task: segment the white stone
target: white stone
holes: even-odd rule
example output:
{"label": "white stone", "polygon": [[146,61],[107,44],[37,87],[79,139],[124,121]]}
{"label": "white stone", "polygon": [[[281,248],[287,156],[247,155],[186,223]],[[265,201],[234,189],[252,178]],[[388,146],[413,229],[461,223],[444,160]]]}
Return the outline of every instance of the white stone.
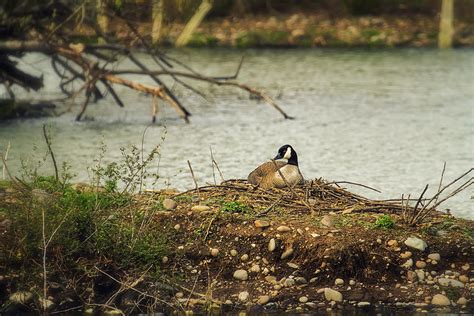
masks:
{"label": "white stone", "polygon": [[260,266],[258,264],[254,264],[250,269],[251,272],[256,273],[260,272]]}
{"label": "white stone", "polygon": [[243,254],[240,259],[244,262],[248,260],[249,258],[248,254]]}
{"label": "white stone", "polygon": [[441,286],[449,287],[454,287],[463,288],[465,284],[457,280],[445,278],[440,278],[439,277],[438,282]]}
{"label": "white stone", "polygon": [[402,267],[407,268],[407,269],[412,267],[413,265],[413,259],[409,258],[411,259],[408,259],[403,265],[402,263]]}
{"label": "white stone", "polygon": [[165,198],[162,203],[163,207],[167,210],[173,210],[177,207],[177,203],[173,200],[168,198]]}
{"label": "white stone", "polygon": [[245,270],[241,269],[234,271],[233,277],[238,280],[242,280],[243,281],[248,280],[248,272]]}
{"label": "white stone", "polygon": [[339,286],[344,284],[344,280],[340,278],[337,278],[335,281],[335,285]]}
{"label": "white stone", "polygon": [[270,300],[270,296],[266,295],[261,295],[263,296],[260,296],[257,302],[257,304],[262,305],[263,305],[267,304]]}
{"label": "white stone", "polygon": [[307,303],[308,302],[308,298],[305,296],[303,296],[299,298],[299,302],[302,303]]}
{"label": "white stone", "polygon": [[219,252],[220,251],[216,248],[212,248],[210,252],[213,257],[217,257]]}
{"label": "white stone", "polygon": [[444,295],[440,294],[435,294],[437,295],[434,295],[431,301],[431,304],[438,306],[448,306],[450,305],[450,301],[449,298]]}
{"label": "white stone", "polygon": [[237,252],[235,249],[232,249],[230,252],[231,256],[235,257],[238,253]]}
{"label": "white stone", "polygon": [[463,306],[467,305],[467,299],[464,297],[460,297],[457,301],[456,303],[459,305]]}
{"label": "white stone", "polygon": [[268,245],[268,249],[271,253],[272,252],[275,250],[276,246],[276,242],[274,238],[271,238]]}
{"label": "white stone", "polygon": [[201,205],[196,205],[192,207],[191,210],[192,211],[198,212],[202,212],[210,210],[210,207],[209,206]]}
{"label": "white stone", "polygon": [[419,250],[424,251],[427,247],[427,246],[426,242],[419,238],[415,237],[410,237],[404,242],[406,246]]}
{"label": "white stone", "polygon": [[322,218],[321,223],[322,224],[327,227],[334,227],[334,220],[333,216],[329,215],[326,215]]}
{"label": "white stone", "polygon": [[371,303],[369,302],[364,301],[357,303],[357,306],[360,307],[366,307],[371,305]]}
{"label": "white stone", "polygon": [[279,226],[277,229],[278,232],[287,232],[291,231],[291,228],[287,226],[281,225],[283,226]]}
{"label": "white stone", "polygon": [[243,302],[247,301],[249,297],[249,293],[246,291],[242,291],[244,292],[240,292],[238,296],[238,299]]}
{"label": "white stone", "polygon": [[343,298],[342,294],[339,292],[330,288],[325,288],[324,291],[324,295],[326,300],[329,301],[342,302]]}
{"label": "white stone", "polygon": [[282,252],[281,259],[285,259],[292,255],[293,254],[293,250],[292,248],[288,248],[290,249],[286,249],[283,253]]}
{"label": "white stone", "polygon": [[432,260],[434,260],[438,262],[439,262],[441,258],[439,253],[432,253],[428,255],[428,258]]}

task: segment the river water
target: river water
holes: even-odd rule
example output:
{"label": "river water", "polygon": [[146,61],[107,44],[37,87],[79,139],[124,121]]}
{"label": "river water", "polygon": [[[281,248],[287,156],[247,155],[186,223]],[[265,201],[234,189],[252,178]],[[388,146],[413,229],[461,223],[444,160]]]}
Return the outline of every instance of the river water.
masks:
{"label": "river water", "polygon": [[[161,160],[151,168],[158,169],[161,178],[155,188],[176,187],[182,190],[194,186],[186,160],[191,162],[199,185],[213,182],[210,146],[225,178],[244,178],[259,164],[275,156],[278,147],[287,143],[292,145],[298,153],[301,170],[306,179],[322,177],[329,180],[343,180],[362,183],[381,190],[381,194],[358,187],[347,188],[372,198],[400,198],[402,193],[418,197],[425,185],[429,183],[428,197],[436,190],[444,162],[448,163],[444,181],[450,181],[474,165],[473,142],[474,110],[474,49],[460,49],[445,51],[422,49],[372,50],[250,50],[244,51],[214,49],[170,51],[170,55],[180,59],[202,73],[219,76],[233,74],[242,54],[246,56],[238,80],[263,89],[271,95],[294,120],[285,120],[271,107],[234,88],[218,88],[205,84],[196,85],[207,94],[207,100],[178,87],[175,91],[193,115],[190,124],[186,124],[167,106],[161,105],[157,123],[147,129],[144,144],[145,152],[161,143]],[[70,162],[76,181],[86,181],[91,176],[87,169],[99,154],[102,140],[108,145],[104,161],[120,159],[120,147],[134,145],[140,147],[143,132],[150,122],[151,98],[123,87],[116,87],[127,106],[123,109],[118,108],[109,97],[89,107],[84,122],[74,122],[74,116],[79,109],[80,98],[68,104],[73,105],[72,112],[55,118],[17,120],[0,123],[0,149],[4,152],[7,142],[11,143],[9,165],[13,173],[19,174],[21,158],[33,162],[44,156],[45,148],[41,128],[45,122],[51,125],[54,151],[58,160]],[[56,89],[58,81],[44,56],[31,54],[21,62],[22,67],[44,74],[46,86],[40,95],[20,93],[21,97],[47,98],[60,96]],[[474,219],[474,194],[471,188],[454,197],[442,206],[458,216]],[[52,168],[48,160],[41,170],[51,172]],[[124,59],[118,67],[132,68]],[[145,64],[152,65],[151,59],[141,56]]]}

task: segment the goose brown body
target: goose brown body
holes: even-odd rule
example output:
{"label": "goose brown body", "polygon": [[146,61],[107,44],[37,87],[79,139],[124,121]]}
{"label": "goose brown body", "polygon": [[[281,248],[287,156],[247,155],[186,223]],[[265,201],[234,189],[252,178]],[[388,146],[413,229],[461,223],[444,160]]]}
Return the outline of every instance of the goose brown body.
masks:
{"label": "goose brown body", "polygon": [[[291,148],[290,153],[293,157],[283,157],[286,155],[279,155],[283,158],[288,159],[288,161],[271,161],[264,163],[251,172],[248,177],[248,182],[252,184],[257,185],[265,189],[274,187],[278,188],[282,188],[288,185],[293,186],[303,182],[303,178],[298,167],[296,154],[289,145],[285,145],[284,151],[286,151],[287,146]],[[284,179],[280,176],[283,175]],[[279,151],[282,151],[281,147]]]}

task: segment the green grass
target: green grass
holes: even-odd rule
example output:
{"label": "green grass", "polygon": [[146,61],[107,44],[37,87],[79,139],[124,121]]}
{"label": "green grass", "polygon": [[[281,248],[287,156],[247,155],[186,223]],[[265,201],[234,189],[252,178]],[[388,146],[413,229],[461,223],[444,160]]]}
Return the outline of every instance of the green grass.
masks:
{"label": "green grass", "polygon": [[232,213],[248,213],[250,210],[250,208],[246,205],[240,202],[236,201],[232,201],[232,202],[224,202],[221,208],[221,212]]}
{"label": "green grass", "polygon": [[375,224],[373,225],[377,228],[388,229],[394,228],[395,223],[394,222],[390,215],[382,215],[377,218]]}

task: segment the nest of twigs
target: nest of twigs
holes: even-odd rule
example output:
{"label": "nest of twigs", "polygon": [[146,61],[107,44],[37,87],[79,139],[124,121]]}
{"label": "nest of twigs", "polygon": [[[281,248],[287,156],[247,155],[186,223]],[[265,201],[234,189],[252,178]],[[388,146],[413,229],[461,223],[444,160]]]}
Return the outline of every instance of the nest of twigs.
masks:
{"label": "nest of twigs", "polygon": [[[446,200],[473,184],[472,176],[466,182],[461,181],[474,169],[470,170],[445,186],[440,185],[436,194],[430,198],[423,198],[428,186],[426,186],[419,198],[413,199],[407,198],[383,200],[374,200],[351,192],[340,185],[349,184],[361,186],[371,190],[377,190],[365,185],[346,181],[330,182],[321,178],[307,181],[301,185],[279,189],[275,188],[269,189],[264,189],[250,184],[246,181],[241,179],[225,181],[218,185],[211,185],[199,187],[179,194],[177,196],[192,192],[204,199],[221,198],[232,196],[236,198],[245,196],[246,201],[256,209],[264,209],[255,216],[263,216],[269,213],[277,206],[286,208],[294,212],[322,214],[331,212],[340,213],[368,212],[398,214],[408,226],[419,224],[434,214],[436,207]],[[440,196],[446,189],[458,182],[463,183],[442,198]]]}

